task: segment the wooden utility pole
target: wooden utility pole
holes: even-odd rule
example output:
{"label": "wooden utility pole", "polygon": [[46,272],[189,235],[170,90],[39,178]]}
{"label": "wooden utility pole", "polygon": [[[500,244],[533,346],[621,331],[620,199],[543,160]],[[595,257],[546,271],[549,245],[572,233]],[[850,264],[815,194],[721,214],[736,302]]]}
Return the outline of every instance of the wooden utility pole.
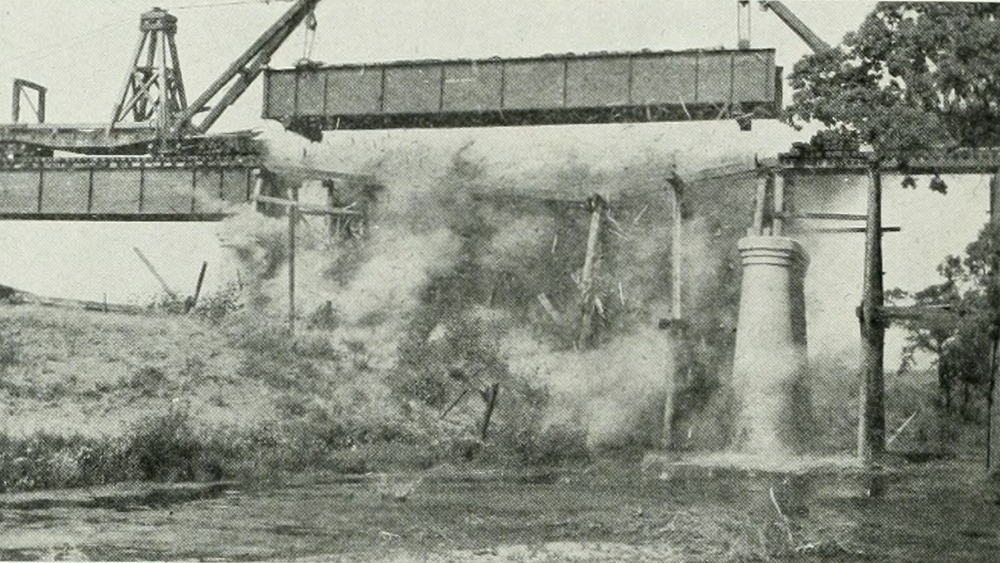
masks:
{"label": "wooden utility pole", "polygon": [[659,440],[661,448],[668,449],[672,446],[672,419],[674,408],[674,391],[679,378],[682,341],[684,334],[682,309],[683,305],[682,293],[683,273],[683,224],[682,207],[683,183],[675,176],[670,179],[669,192],[671,204],[672,237],[671,260],[671,289],[672,287],[670,330],[672,360],[666,388],[663,418]]}
{"label": "wooden utility pole", "polygon": [[[1000,326],[994,326],[991,343],[989,400],[987,452],[987,472],[991,475],[1000,474],[1000,387],[996,383],[998,362],[1000,358]],[[993,226],[1000,222],[1000,169],[991,176],[989,184],[990,193],[989,212],[989,221]],[[996,277],[1000,276],[1000,272],[991,272],[994,277],[993,284],[997,283]]]}
{"label": "wooden utility pole", "polygon": [[675,324],[679,324],[683,317],[682,312],[682,272],[683,238],[682,214],[681,210],[682,200],[682,187],[677,183],[673,183],[671,192],[672,229],[673,227],[672,240],[672,300],[671,304],[672,318]]}
{"label": "wooden utility pole", "polygon": [[884,392],[884,346],[885,326],[881,317],[883,305],[883,283],[881,205],[881,174],[877,163],[872,163],[868,170],[868,198],[862,304],[859,310],[859,317],[863,351],[862,355],[858,444],[858,455],[864,465],[869,465],[879,458],[884,451],[885,437]]}
{"label": "wooden utility pole", "polygon": [[[290,205],[287,209],[289,225],[288,252],[289,253],[288,260],[289,269],[288,276],[288,294],[289,302],[288,306],[289,324],[290,331],[294,335],[295,331],[296,315],[295,297],[296,249],[296,230],[299,210],[297,205]],[[291,191],[291,200],[297,202],[298,198],[298,190],[293,188]]]}
{"label": "wooden utility pole", "polygon": [[296,248],[296,229],[298,221],[300,215],[344,216],[364,216],[363,212],[355,209],[326,207],[326,206],[298,202],[298,187],[289,189],[289,200],[270,196],[261,195],[259,189],[262,184],[258,183],[256,194],[253,201],[259,204],[277,205],[287,209],[289,225],[288,250],[289,273],[288,278],[289,312],[289,323],[290,329],[294,334],[296,314],[295,300]]}
{"label": "wooden utility pole", "polygon": [[587,201],[587,207],[591,214],[591,218],[588,235],[585,259],[580,281],[580,288],[583,302],[582,319],[580,334],[577,345],[581,348],[591,347],[595,338],[594,315],[596,306],[595,283],[594,279],[599,269],[600,261],[600,251],[599,246],[606,208],[606,202],[600,195],[594,194]]}

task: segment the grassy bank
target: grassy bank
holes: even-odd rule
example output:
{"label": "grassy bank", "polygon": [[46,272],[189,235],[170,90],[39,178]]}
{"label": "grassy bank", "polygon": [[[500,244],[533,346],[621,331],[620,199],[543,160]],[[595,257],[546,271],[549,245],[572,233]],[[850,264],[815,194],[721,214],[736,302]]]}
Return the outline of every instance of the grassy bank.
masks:
{"label": "grassy bank", "polygon": [[[409,362],[393,368],[382,367],[364,339],[347,339],[319,323],[309,324],[292,337],[280,322],[240,311],[223,314],[167,315],[154,310],[139,316],[20,305],[0,305],[0,492],[138,480],[260,479],[305,469],[357,472],[426,469],[447,462],[488,465],[547,466],[590,461],[595,452],[582,425],[545,419],[553,404],[547,390],[506,371],[492,374],[502,380],[499,402],[485,443],[480,436],[484,406],[477,387],[452,379],[432,348],[410,344]],[[942,419],[934,412],[933,391],[922,387],[918,377],[888,378],[888,425],[892,431],[917,412],[893,447],[949,455],[981,451],[981,429],[974,424]],[[817,371],[816,382],[825,392],[813,398],[820,447],[826,451],[849,451],[853,445],[856,387],[846,368]],[[504,365],[472,329],[465,330],[456,350],[479,353],[469,364]],[[616,457],[639,454],[648,444],[624,441],[632,449],[610,452]],[[464,389],[469,391],[443,419],[440,415]]]}
{"label": "grassy bank", "polygon": [[[540,426],[545,394],[508,380],[486,444],[478,438],[484,403],[471,394],[441,420],[438,404],[417,400],[412,378],[371,366],[363,343],[337,341],[323,328],[303,329],[293,338],[279,322],[235,312],[220,319],[201,315],[179,316],[155,312],[139,316],[5,304],[0,322],[0,402],[4,411],[0,433],[0,492],[135,480],[191,480],[265,478],[282,472],[309,469],[357,472],[398,468],[421,469],[446,461],[545,464],[586,459],[585,436],[569,428]],[[437,402],[457,397],[462,386],[439,387]]]}

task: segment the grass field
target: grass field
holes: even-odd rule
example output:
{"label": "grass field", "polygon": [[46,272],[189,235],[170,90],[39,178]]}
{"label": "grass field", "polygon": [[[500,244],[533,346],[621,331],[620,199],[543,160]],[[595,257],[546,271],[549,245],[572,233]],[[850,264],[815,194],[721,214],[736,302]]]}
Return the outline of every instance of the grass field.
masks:
{"label": "grass field", "polygon": [[259,476],[275,471],[316,467],[363,471],[370,465],[425,465],[451,444],[441,425],[427,412],[394,399],[379,373],[355,367],[353,359],[335,347],[320,333],[301,332],[292,340],[279,323],[234,317],[221,324],[200,317],[162,314],[131,315],[22,305],[3,306],[0,324],[0,443],[0,490],[25,490],[135,479],[177,480]]}

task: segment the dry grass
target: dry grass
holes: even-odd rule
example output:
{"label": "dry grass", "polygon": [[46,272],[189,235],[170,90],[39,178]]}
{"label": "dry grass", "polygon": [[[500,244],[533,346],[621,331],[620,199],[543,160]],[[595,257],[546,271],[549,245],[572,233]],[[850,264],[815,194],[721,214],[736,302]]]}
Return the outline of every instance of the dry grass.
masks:
{"label": "dry grass", "polygon": [[0,396],[4,396],[7,409],[2,430],[7,435],[26,436],[40,432],[60,435],[77,434],[95,436],[118,433],[145,414],[183,404],[200,421],[233,424],[255,424],[274,415],[266,388],[258,382],[237,380],[234,371],[240,357],[223,336],[195,318],[152,314],[139,316],[27,306],[4,306],[1,333],[16,349],[16,360],[7,362],[0,375]]}
{"label": "dry grass", "polygon": [[455,410],[446,422],[439,419],[437,409],[400,393],[387,374],[358,359],[357,343],[335,341],[332,332],[308,328],[291,337],[282,323],[239,311],[219,318],[157,314],[137,316],[21,305],[3,307],[0,322],[0,399],[6,410],[0,433],[12,454],[0,460],[2,488],[27,489],[133,478],[177,480],[270,475],[276,471],[319,468],[345,472],[362,472],[393,467],[422,469],[446,459],[459,459],[476,454],[494,463],[509,458],[541,464],[562,458],[564,445],[538,427],[539,397],[531,399],[511,386],[504,389],[503,408],[494,421],[495,443],[486,449],[475,439],[480,412],[472,401]]}

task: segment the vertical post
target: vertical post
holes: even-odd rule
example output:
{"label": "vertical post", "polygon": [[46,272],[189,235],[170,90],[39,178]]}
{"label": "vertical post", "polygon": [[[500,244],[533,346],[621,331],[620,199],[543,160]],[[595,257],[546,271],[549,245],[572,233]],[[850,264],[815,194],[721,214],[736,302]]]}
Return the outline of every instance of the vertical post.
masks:
{"label": "vertical post", "polygon": [[671,205],[673,229],[672,244],[672,300],[671,304],[672,320],[676,322],[682,320],[682,282],[683,232],[681,206],[681,197],[678,186],[674,185],[670,191],[671,195]]}
{"label": "vertical post", "polygon": [[773,175],[773,195],[774,201],[773,203],[772,236],[782,236],[783,232],[785,205],[785,194],[786,178],[784,174],[779,172]]}
{"label": "vertical post", "polygon": [[[288,247],[289,256],[288,259],[289,268],[288,279],[288,289],[289,303],[288,307],[289,315],[289,329],[294,336],[295,331],[296,317],[295,294],[296,229],[298,216],[298,210],[297,205],[290,205],[288,209],[289,232]],[[292,200],[298,201],[298,190],[292,187]]]}
{"label": "vertical post", "polygon": [[878,163],[872,163],[868,170],[869,181],[862,305],[859,311],[859,316],[863,353],[861,370],[860,409],[858,439],[858,456],[865,465],[871,464],[884,452],[885,434],[884,393],[884,342],[885,328],[880,317],[883,304],[882,237],[881,210],[881,179]]}
{"label": "vertical post", "polygon": [[12,123],[18,123],[20,114],[20,103],[21,89],[19,84],[15,82],[12,93]]}
{"label": "vertical post", "polygon": [[670,337],[671,335],[670,351],[673,355],[671,366],[672,371],[665,375],[669,378],[667,382],[660,435],[659,440],[661,448],[668,449],[672,446],[672,418],[674,406],[674,389],[680,372],[679,361],[680,340],[683,336],[682,286],[683,278],[683,249],[682,184],[674,180],[669,191],[671,203],[672,236],[671,263],[672,287]]}
{"label": "vertical post", "polygon": [[200,297],[201,290],[203,285],[204,279],[206,272],[208,263],[205,261],[203,261],[198,277],[194,294],[190,302],[189,311],[195,308]]}
{"label": "vertical post", "polygon": [[748,50],[751,46],[751,9],[749,0],[739,0],[738,5],[737,25],[738,29],[738,48],[741,50]]}
{"label": "vertical post", "polygon": [[487,439],[489,426],[495,407],[500,386],[499,381],[487,387],[484,393],[484,398],[486,401],[486,408],[481,426],[481,440],[484,441]]}
{"label": "vertical post", "polygon": [[[994,325],[992,336],[990,366],[990,381],[988,401],[989,405],[988,421],[987,458],[987,472],[991,475],[1000,474],[1000,389],[996,382],[997,363],[1000,358],[1000,327]],[[989,212],[989,219],[991,226],[1000,223],[1000,169],[991,176],[989,184],[990,193]],[[992,276],[999,276],[1000,272],[993,272]]]}
{"label": "vertical post", "polygon": [[168,49],[167,44],[169,37],[167,31],[161,31],[160,62],[159,89],[160,87],[159,100],[158,134],[161,139],[166,136],[170,124],[171,113],[170,86],[167,75],[168,61]]}
{"label": "vertical post", "polygon": [[770,170],[758,177],[752,226],[747,234],[751,236],[760,236],[764,234],[764,226],[766,211],[767,194],[771,185],[773,186],[774,172]]}
{"label": "vertical post", "polygon": [[582,322],[578,343],[578,347],[588,347],[593,343],[594,333],[594,321],[593,316],[595,308],[594,289],[594,278],[599,266],[599,246],[605,209],[605,202],[600,195],[594,194],[587,201],[588,210],[592,213],[589,227],[585,260],[581,276],[581,282],[580,286],[583,301]]}
{"label": "vertical post", "polygon": [[265,182],[264,173],[261,169],[254,170],[254,178],[251,197],[250,200],[255,202],[256,211],[261,212],[265,211],[265,204],[257,201],[258,196],[268,195],[265,192]]}
{"label": "vertical post", "polygon": [[44,87],[37,90],[37,100],[38,106],[36,111],[37,113],[37,119],[38,123],[46,123],[46,101],[47,91]]}

